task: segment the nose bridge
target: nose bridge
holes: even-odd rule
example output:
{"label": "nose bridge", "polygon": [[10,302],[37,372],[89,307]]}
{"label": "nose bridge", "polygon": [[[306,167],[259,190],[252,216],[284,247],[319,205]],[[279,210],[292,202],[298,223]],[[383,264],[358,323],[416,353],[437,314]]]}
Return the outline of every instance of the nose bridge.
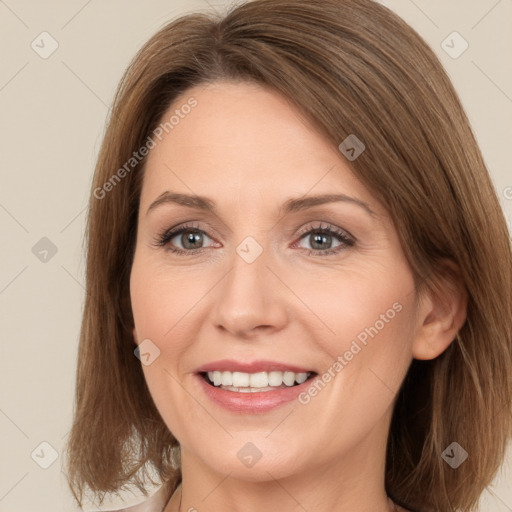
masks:
{"label": "nose bridge", "polygon": [[264,234],[254,236],[248,235],[236,246],[230,261],[230,270],[223,280],[219,292],[216,297],[215,316],[216,324],[240,336],[248,336],[255,327],[280,328],[285,320],[285,310],[282,300],[281,290],[278,281],[268,267],[272,265],[269,251],[264,248],[263,243],[268,246],[262,239]]}

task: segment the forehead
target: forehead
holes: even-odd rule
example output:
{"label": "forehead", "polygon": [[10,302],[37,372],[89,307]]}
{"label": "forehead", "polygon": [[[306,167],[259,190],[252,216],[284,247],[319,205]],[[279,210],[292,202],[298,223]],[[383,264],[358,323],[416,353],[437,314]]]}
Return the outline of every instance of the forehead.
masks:
{"label": "forehead", "polygon": [[[146,205],[165,190],[219,197],[238,197],[245,200],[252,198],[263,203],[279,198],[309,194],[344,193],[355,194],[367,202],[372,196],[353,174],[346,159],[334,145],[313,128],[290,101],[274,91],[256,84],[244,82],[215,82],[194,87],[184,92],[172,103],[163,117],[161,126],[173,118],[150,153],[146,165],[141,202]],[[191,109],[185,105],[194,105]]]}

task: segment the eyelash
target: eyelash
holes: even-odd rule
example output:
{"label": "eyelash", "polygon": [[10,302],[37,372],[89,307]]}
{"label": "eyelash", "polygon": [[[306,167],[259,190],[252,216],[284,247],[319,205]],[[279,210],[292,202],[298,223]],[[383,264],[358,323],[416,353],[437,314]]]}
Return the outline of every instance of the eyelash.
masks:
{"label": "eyelash", "polygon": [[[335,248],[322,250],[304,249],[308,255],[319,256],[325,256],[337,253],[347,247],[352,247],[355,243],[355,239],[346,232],[337,228],[327,226],[323,228],[321,224],[315,227],[309,226],[299,235],[299,242],[305,235],[316,234],[325,234],[336,237],[342,244]],[[193,232],[200,232],[208,235],[196,225],[187,224],[175,229],[165,230],[156,237],[154,242],[157,247],[166,247],[174,237],[188,231]],[[172,247],[169,244],[168,250],[173,253],[180,255],[192,255],[206,248],[201,248],[188,250]]]}

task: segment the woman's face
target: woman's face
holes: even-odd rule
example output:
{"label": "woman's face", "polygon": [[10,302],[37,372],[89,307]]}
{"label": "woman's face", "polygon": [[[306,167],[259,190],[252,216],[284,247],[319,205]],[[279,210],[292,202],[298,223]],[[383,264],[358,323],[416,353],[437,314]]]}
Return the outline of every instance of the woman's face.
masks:
{"label": "woman's face", "polygon": [[[383,471],[383,459],[394,399],[412,359],[412,345],[417,327],[417,299],[412,275],[390,217],[373,196],[352,174],[346,157],[300,118],[296,110],[279,95],[254,84],[222,82],[191,88],[170,106],[163,123],[175,115],[171,129],[160,129],[147,161],[141,195],[136,248],[131,275],[131,298],[135,323],[134,336],[141,349],[144,375],[159,413],[181,445],[184,466],[251,480],[266,480],[318,469],[335,469],[347,479],[363,471]],[[339,200],[311,200],[329,195],[339,195]],[[205,381],[209,372],[214,384]]]}

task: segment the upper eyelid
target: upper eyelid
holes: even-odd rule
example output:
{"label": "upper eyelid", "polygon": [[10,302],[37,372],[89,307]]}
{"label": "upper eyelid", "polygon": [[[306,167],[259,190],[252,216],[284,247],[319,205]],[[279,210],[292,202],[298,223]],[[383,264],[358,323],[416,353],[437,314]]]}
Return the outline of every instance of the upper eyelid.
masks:
{"label": "upper eyelid", "polygon": [[[332,223],[324,221],[310,221],[303,227],[299,229],[299,234],[302,234],[311,230],[338,230],[342,231],[348,235],[352,236],[350,232],[344,228],[339,227]],[[181,224],[178,224],[174,227],[166,229],[162,232],[168,233],[185,229],[195,230],[203,232],[208,235],[208,230],[218,231],[217,229],[209,225],[205,228],[193,225],[190,224],[200,222],[202,221],[192,221],[190,222],[185,222]],[[319,223],[320,224],[317,226],[313,224]]]}
{"label": "upper eyelid", "polygon": [[[335,236],[342,236],[344,235],[355,243],[356,238],[347,230],[325,221],[311,221],[307,224],[302,228],[301,228],[296,236],[298,241],[305,235],[314,231],[330,231]],[[180,235],[185,230],[198,231],[204,234],[213,241],[216,241],[214,237],[210,236],[207,229],[192,224],[197,224],[197,221],[192,221],[179,224],[175,227],[167,229],[160,234],[158,238],[166,238],[168,244],[172,238]]]}
{"label": "upper eyelid", "polygon": [[[336,226],[332,223],[324,223],[327,224],[323,226],[324,222],[320,221],[320,225],[318,226],[312,225],[311,223],[306,225],[305,227],[300,229],[298,235],[299,237],[312,231],[330,231],[334,232],[339,231],[346,235],[350,238],[355,240],[355,237],[347,230],[341,227]],[[313,225],[317,221],[313,221]]]}

